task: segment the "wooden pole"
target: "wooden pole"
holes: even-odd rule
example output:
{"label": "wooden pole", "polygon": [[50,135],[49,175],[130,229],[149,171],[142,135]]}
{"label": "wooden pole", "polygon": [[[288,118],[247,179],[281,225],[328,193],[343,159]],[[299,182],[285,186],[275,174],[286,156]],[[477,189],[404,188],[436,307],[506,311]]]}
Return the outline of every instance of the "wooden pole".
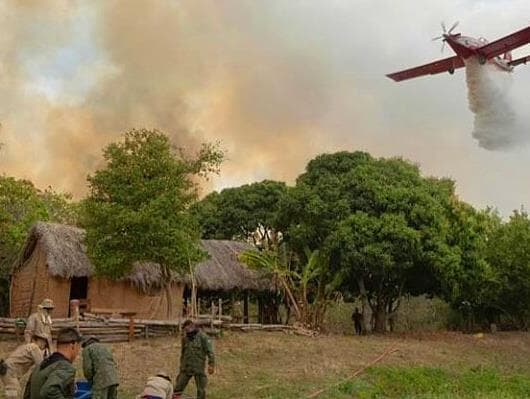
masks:
{"label": "wooden pole", "polygon": [[133,341],[134,340],[134,336],[135,326],[133,315],[129,316],[129,323],[128,338],[129,342]]}
{"label": "wooden pole", "polygon": [[215,305],[213,299],[211,302],[211,312],[210,323],[210,327],[213,328],[213,323],[215,316]]}
{"label": "wooden pole", "polygon": [[80,301],[76,299],[70,301],[70,317],[73,318],[75,325],[76,330],[80,333],[79,318],[79,305]]}
{"label": "wooden pole", "polygon": [[244,309],[243,322],[246,324],[250,323],[249,322],[249,296],[248,291],[245,291],[244,294]]}
{"label": "wooden pole", "polygon": [[218,319],[220,322],[222,315],[222,300],[220,297],[218,300],[219,305],[218,303]]}
{"label": "wooden pole", "polygon": [[258,303],[258,323],[264,324],[264,304],[261,295],[259,295],[257,299]]}

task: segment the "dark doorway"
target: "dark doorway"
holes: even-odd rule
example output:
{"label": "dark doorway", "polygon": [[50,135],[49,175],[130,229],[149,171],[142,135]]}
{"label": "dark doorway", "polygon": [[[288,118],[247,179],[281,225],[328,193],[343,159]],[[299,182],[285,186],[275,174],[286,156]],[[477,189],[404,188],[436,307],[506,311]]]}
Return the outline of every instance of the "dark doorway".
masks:
{"label": "dark doorway", "polygon": [[[87,310],[88,303],[87,299],[88,293],[88,277],[73,277],[71,280],[69,301],[75,299],[80,301],[79,306],[79,310],[82,315]],[[71,310],[69,306],[68,316],[71,317]]]}
{"label": "dark doorway", "polygon": [[88,277],[73,277],[71,280],[70,296],[69,300],[76,299],[87,299],[88,287]]}

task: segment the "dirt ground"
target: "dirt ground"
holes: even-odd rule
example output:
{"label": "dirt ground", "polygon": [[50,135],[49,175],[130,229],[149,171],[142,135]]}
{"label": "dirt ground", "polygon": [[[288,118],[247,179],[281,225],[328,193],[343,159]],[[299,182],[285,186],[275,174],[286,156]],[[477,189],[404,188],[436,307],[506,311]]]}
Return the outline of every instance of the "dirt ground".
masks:
{"label": "dirt ground", "polygon": [[[351,375],[354,371],[365,365],[389,348],[395,348],[399,350],[385,358],[380,364],[407,367],[427,366],[453,370],[481,367],[494,368],[504,373],[530,375],[530,333],[502,333],[477,336],[451,332],[358,337],[330,335],[313,338],[277,333],[225,333],[223,337],[213,340],[218,364],[216,375],[210,377],[209,398],[252,398],[277,396],[261,396],[260,392],[276,385],[293,384],[299,387],[300,392],[308,392]],[[140,392],[147,376],[161,369],[167,370],[174,378],[178,365],[180,343],[178,338],[164,338],[113,344],[112,349],[120,369],[121,385],[121,397],[132,397]],[[0,358],[6,356],[17,344],[12,341],[0,342]]]}

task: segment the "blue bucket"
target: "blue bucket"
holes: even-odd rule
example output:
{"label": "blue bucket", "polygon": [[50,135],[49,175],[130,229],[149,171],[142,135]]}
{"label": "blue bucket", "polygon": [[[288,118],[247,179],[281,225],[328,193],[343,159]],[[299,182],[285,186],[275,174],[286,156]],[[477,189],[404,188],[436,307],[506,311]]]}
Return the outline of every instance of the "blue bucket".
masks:
{"label": "blue bucket", "polygon": [[76,388],[74,398],[77,399],[91,399],[92,396],[90,384],[86,381],[77,381],[76,384]]}

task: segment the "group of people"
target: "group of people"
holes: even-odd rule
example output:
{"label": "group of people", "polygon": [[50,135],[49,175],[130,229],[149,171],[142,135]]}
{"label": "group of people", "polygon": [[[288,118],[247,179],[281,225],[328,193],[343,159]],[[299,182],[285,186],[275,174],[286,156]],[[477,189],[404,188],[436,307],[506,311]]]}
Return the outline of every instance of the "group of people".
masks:
{"label": "group of people", "polygon": [[[6,399],[19,399],[22,390],[20,382],[24,375],[33,368],[24,390],[23,399],[69,399],[74,398],[76,370],[73,364],[81,352],[83,374],[91,388],[93,399],[116,399],[119,382],[118,368],[111,351],[94,336],[83,337],[75,328],[65,328],[58,331],[55,347],[53,346],[51,313],[54,307],[52,300],[46,298],[39,306],[38,311],[29,317],[24,335],[26,342],[18,347],[4,360],[0,360],[0,378],[4,386]],[[195,379],[198,399],[206,399],[207,374],[213,374],[215,370],[215,357],[210,339],[189,319],[182,324],[183,334],[181,343],[180,370],[173,385],[169,373],[163,370],[148,378],[144,388],[138,399],[179,399],[191,378]]]}

